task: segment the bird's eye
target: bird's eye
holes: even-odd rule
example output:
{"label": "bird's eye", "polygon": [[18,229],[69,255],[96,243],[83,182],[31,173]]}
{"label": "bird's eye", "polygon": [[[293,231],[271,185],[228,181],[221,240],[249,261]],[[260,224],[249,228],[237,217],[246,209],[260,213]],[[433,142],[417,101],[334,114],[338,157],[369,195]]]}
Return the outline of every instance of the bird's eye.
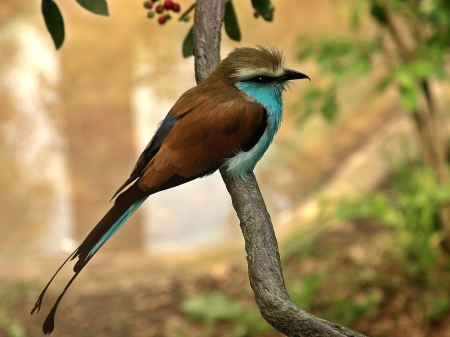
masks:
{"label": "bird's eye", "polygon": [[246,80],[250,82],[263,83],[269,83],[273,81],[274,79],[274,78],[269,76],[263,75],[258,75]]}

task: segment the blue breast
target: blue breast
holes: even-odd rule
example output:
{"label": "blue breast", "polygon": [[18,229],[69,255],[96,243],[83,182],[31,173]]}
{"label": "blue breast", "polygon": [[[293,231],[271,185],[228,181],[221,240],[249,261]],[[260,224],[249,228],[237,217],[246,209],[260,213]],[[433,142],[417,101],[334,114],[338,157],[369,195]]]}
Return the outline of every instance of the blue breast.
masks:
{"label": "blue breast", "polygon": [[235,179],[247,179],[249,173],[251,173],[256,165],[268,148],[273,139],[275,134],[278,130],[282,119],[282,94],[285,88],[282,83],[272,84],[260,84],[252,82],[237,82],[236,87],[247,95],[249,99],[262,105],[266,110],[268,115],[267,122],[268,124],[264,133],[256,145],[250,150],[245,152],[241,151],[231,158],[226,162],[227,172]]}

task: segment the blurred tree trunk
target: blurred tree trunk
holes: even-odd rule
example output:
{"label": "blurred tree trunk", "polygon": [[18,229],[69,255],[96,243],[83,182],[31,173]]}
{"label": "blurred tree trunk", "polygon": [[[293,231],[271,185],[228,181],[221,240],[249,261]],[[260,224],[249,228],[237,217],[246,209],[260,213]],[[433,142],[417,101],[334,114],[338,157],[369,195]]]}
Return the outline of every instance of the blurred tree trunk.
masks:
{"label": "blurred tree trunk", "polygon": [[[423,162],[434,171],[438,184],[441,186],[448,184],[450,179],[447,167],[446,154],[446,143],[442,133],[442,124],[439,120],[439,112],[430,83],[430,79],[424,78],[419,83],[422,95],[425,103],[412,112],[419,137]],[[423,37],[423,27],[421,27],[416,6],[411,7],[413,14],[416,18],[410,33],[413,43],[413,47],[409,47],[406,41],[405,36],[401,34],[393,12],[388,2],[384,2],[383,7],[386,19],[386,24],[389,34],[397,48],[401,59],[406,64],[411,63],[417,55],[424,58],[427,56],[422,52],[424,42]],[[450,251],[450,205],[448,204],[442,206],[439,212],[439,223],[444,235],[444,245],[447,251]]]}

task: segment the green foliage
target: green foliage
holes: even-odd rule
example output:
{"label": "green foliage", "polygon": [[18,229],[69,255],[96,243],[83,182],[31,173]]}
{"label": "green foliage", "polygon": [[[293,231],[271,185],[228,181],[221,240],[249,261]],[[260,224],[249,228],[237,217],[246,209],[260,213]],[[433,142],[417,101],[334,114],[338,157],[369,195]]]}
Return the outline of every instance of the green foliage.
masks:
{"label": "green foliage", "polygon": [[443,319],[448,312],[450,312],[450,300],[445,295],[441,297],[431,297],[427,298],[427,300],[425,304],[427,309],[425,313],[426,318],[433,322],[437,322]]}
{"label": "green foliage", "polygon": [[[317,62],[321,74],[326,80],[323,87],[309,89],[323,93],[312,99],[310,93],[306,92],[302,100],[304,111],[301,123],[315,111],[320,113],[329,122],[334,122],[339,107],[328,104],[333,109],[324,109],[326,102],[330,103],[330,93],[338,93],[338,89],[350,80],[372,74],[380,81],[375,89],[382,90],[393,87],[398,90],[400,103],[407,110],[413,113],[417,112],[424,95],[422,82],[431,79],[448,80],[449,76],[446,67],[450,46],[450,6],[447,0],[434,0],[417,3],[413,1],[354,0],[349,4],[350,24],[354,31],[350,37],[327,36],[313,39],[300,39],[299,44],[300,48],[299,59],[311,58]],[[361,22],[372,20],[378,27],[375,33],[364,33]]]}
{"label": "green foliage", "polygon": [[294,255],[297,259],[301,260],[312,254],[314,247],[317,242],[326,232],[328,228],[327,227],[319,216],[315,221],[313,226],[310,228],[306,228],[299,232],[291,234],[289,237],[280,247],[280,255],[283,264],[287,262],[286,259]]}
{"label": "green foliage", "polygon": [[232,0],[227,0],[225,3],[225,7],[224,22],[225,30],[227,34],[232,40],[239,41],[241,40],[241,34],[235,11]]}
{"label": "green foliage", "polygon": [[104,0],[76,0],[82,7],[91,12],[95,14],[106,16],[108,16],[109,15],[107,2]]}
{"label": "green foliage", "polygon": [[366,7],[367,3],[365,2],[357,1],[351,11],[350,21],[351,23],[351,27],[355,30],[359,29],[361,25],[361,21],[363,14],[366,9]]}
{"label": "green foliage", "polygon": [[[287,289],[293,300],[299,307],[327,320],[349,327],[365,322],[368,326],[383,319],[387,310],[397,319],[401,317],[412,319],[410,312],[422,312],[424,325],[443,321],[450,314],[450,277],[449,273],[450,259],[439,249],[442,234],[436,223],[439,206],[450,201],[450,186],[439,186],[430,170],[420,166],[405,166],[397,171],[391,178],[387,187],[359,200],[330,201],[323,203],[321,213],[312,227],[291,236],[281,247]],[[346,221],[335,224],[336,218]],[[391,311],[392,306],[399,306],[395,312]]]}
{"label": "green foliage", "polygon": [[334,122],[337,116],[338,111],[338,107],[336,99],[336,96],[334,91],[329,91],[324,97],[324,102],[321,111],[322,116],[328,121],[330,122]]}
{"label": "green foliage", "polygon": [[18,321],[14,318],[11,312],[12,309],[15,304],[23,300],[23,298],[27,297],[30,285],[21,283],[14,286],[8,287],[0,287],[0,335],[4,335],[8,337],[26,337],[26,332],[24,326]]}
{"label": "green foliage", "polygon": [[190,13],[195,9],[196,3],[194,2],[186,11],[182,13],[179,19],[179,21],[183,21],[186,22],[190,20]]}
{"label": "green foliage", "polygon": [[[420,166],[404,166],[392,176],[388,187],[361,200],[322,203],[323,209],[313,226],[290,236],[280,247],[287,290],[295,304],[305,311],[312,312],[319,317],[349,327],[362,322],[367,326],[384,319],[387,311],[395,319],[405,318],[414,320],[407,311],[423,313],[424,325],[443,321],[450,314],[449,259],[438,250],[442,235],[436,225],[437,213],[441,205],[450,201],[450,186],[439,186],[430,170]],[[226,295],[212,293],[198,296],[184,301],[182,311],[192,319],[206,324],[208,336],[223,335],[224,322],[232,325],[232,336],[261,336],[268,328],[256,308],[247,308]],[[327,223],[327,219],[334,219],[345,219],[346,226],[344,230],[335,230]],[[360,249],[354,258],[355,247]],[[392,307],[398,307],[395,312]]]}
{"label": "green foliage", "polygon": [[264,19],[264,20],[269,21],[273,21],[274,10],[275,8],[273,4],[272,4],[270,0],[252,0],[252,5],[255,10],[259,12]]}
{"label": "green foliage", "polygon": [[[225,34],[233,40],[240,41],[242,37],[236,12],[232,0],[226,0],[225,3],[224,24]],[[266,21],[272,21],[273,17],[274,7],[270,0],[252,0],[252,5],[261,15]],[[182,50],[183,57],[186,58],[193,56],[193,45],[194,41],[193,30],[191,29],[183,41]],[[191,12],[195,9],[196,3],[194,3],[180,16],[179,21],[189,21]]]}
{"label": "green foliage", "polygon": [[380,24],[382,25],[386,25],[388,23],[388,19],[387,14],[385,8],[381,2],[379,1],[371,1],[370,12],[371,16]]}
{"label": "green foliage", "polygon": [[366,74],[371,71],[373,66],[371,58],[380,48],[380,41],[377,39],[370,41],[361,40],[357,41],[343,38],[327,37],[319,41],[315,41],[310,39],[302,39],[299,43],[303,47],[299,55],[300,61],[313,57],[320,67],[320,74],[329,80],[327,85],[322,87],[313,86],[305,90],[302,99],[302,103],[305,109],[300,121],[300,123],[304,123],[312,116],[314,112],[319,112],[326,121],[331,123],[335,121],[338,115],[339,107],[337,97],[338,89],[341,84],[359,74]]}
{"label": "green foliage", "polygon": [[445,79],[446,73],[441,71],[443,70],[434,64],[430,60],[420,59],[415,59],[413,62],[398,64],[384,79],[379,85],[379,89],[383,90],[391,85],[397,85],[398,89],[400,102],[405,109],[411,112],[417,111],[422,93],[421,92],[421,82],[431,77],[439,79]]}
{"label": "green foliage", "polygon": [[[346,250],[334,239],[328,242],[327,238],[330,234],[330,229],[328,225],[322,223],[327,217],[324,213],[316,220],[320,229],[303,230],[294,236],[287,242],[288,248],[283,244],[282,249],[284,258],[283,265],[289,267],[284,269],[286,277],[286,287],[294,303],[302,309],[309,312],[313,312],[319,317],[350,327],[359,319],[363,317],[372,317],[377,314],[383,300],[383,291],[375,284],[370,284],[373,279],[372,273],[357,266],[348,264],[340,259],[340,255]],[[301,269],[305,265],[307,260],[314,261],[315,269],[307,275],[302,275]],[[296,273],[292,273],[293,265],[298,265],[300,269]]]}
{"label": "green foliage", "polygon": [[301,48],[299,55],[300,60],[304,60],[313,57],[320,67],[321,74],[336,77],[336,83],[340,83],[356,73],[366,74],[372,68],[371,58],[380,48],[380,39],[369,40],[371,41],[360,39],[349,39],[341,37],[326,37],[317,41],[313,39],[303,38],[298,41]]}
{"label": "green foliage", "polygon": [[351,326],[361,317],[370,317],[377,313],[379,305],[380,305],[383,297],[381,291],[378,289],[370,289],[357,299],[338,297],[333,299],[330,306],[325,310],[322,316],[325,319],[333,322],[337,322],[342,325],[347,326]]}
{"label": "green foliage", "polygon": [[257,336],[263,331],[267,331],[272,329],[268,323],[260,316],[259,311],[246,308],[238,302],[231,298],[219,293],[210,293],[188,299],[183,301],[181,308],[182,312],[190,318],[197,321],[205,322],[207,325],[207,335],[210,336],[217,334],[217,322],[227,322],[232,324],[233,328],[232,332],[230,336],[234,337]]}
{"label": "green foliage", "polygon": [[59,49],[63,43],[65,35],[64,22],[60,11],[56,3],[52,0],[42,0],[42,4],[41,7],[47,29],[52,37],[56,49]]}
{"label": "green foliage", "polygon": [[294,303],[300,308],[305,311],[310,311],[311,307],[312,301],[317,291],[322,284],[325,277],[324,275],[315,275],[313,276],[294,280],[288,283],[286,287],[291,298]]}
{"label": "green foliage", "polygon": [[183,42],[182,47],[182,53],[184,58],[187,58],[193,55],[194,39],[193,32],[193,28],[192,26],[188,33]]}
{"label": "green foliage", "polygon": [[402,169],[394,176],[392,188],[379,192],[363,200],[355,202],[342,202],[337,209],[337,214],[340,218],[351,219],[363,219],[372,218],[376,219],[386,226],[389,230],[384,236],[385,243],[391,247],[389,253],[390,257],[406,263],[405,267],[410,277],[419,277],[425,272],[434,267],[439,249],[439,245],[443,236],[437,225],[438,214],[440,207],[450,201],[450,185],[439,186],[431,170],[419,167],[413,169],[407,168]]}
{"label": "green foliage", "polygon": [[[42,11],[47,28],[54,42],[56,49],[59,49],[63,43],[65,35],[65,29],[62,15],[56,3],[52,0],[42,0]],[[241,33],[235,9],[232,0],[225,0],[224,26],[226,34],[233,40],[237,41],[241,41]],[[91,12],[99,15],[108,16],[108,5],[106,0],[76,0],[82,7]],[[252,7],[257,10],[266,21],[273,21],[274,7],[270,0],[252,0]],[[190,29],[182,44],[182,52],[184,59],[193,55],[193,30]],[[195,1],[188,9],[181,14],[178,21],[186,22],[190,21],[192,12],[196,6]],[[155,16],[155,12],[151,11],[147,14],[150,19]]]}
{"label": "green foliage", "polygon": [[[55,48],[58,49],[62,46],[65,36],[65,30],[63,18],[58,6],[53,0],[42,0],[41,6],[44,19],[47,29],[49,32],[55,45]],[[80,5],[92,13],[101,15],[108,16],[108,9],[107,4],[105,0],[76,0]]]}

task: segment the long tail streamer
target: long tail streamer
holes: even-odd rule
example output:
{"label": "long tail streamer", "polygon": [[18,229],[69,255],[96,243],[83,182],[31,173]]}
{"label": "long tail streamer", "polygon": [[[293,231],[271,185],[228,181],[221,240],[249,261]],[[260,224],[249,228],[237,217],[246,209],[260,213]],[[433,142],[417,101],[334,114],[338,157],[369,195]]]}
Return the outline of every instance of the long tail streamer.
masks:
{"label": "long tail streamer", "polygon": [[97,252],[117,231],[139,207],[145,200],[146,200],[146,196],[127,207],[116,203],[97,225],[86,238],[83,242],[63,263],[58,269],[44,288],[30,314],[38,313],[41,307],[45,293],[52,282],[61,269],[69,260],[73,260],[78,257],[78,260],[73,268],[74,274],[56,301],[49,313],[43,325],[43,332],[47,335],[51,333],[54,329],[54,320],[57,308],[64,295],[72,283],[84,267]]}

